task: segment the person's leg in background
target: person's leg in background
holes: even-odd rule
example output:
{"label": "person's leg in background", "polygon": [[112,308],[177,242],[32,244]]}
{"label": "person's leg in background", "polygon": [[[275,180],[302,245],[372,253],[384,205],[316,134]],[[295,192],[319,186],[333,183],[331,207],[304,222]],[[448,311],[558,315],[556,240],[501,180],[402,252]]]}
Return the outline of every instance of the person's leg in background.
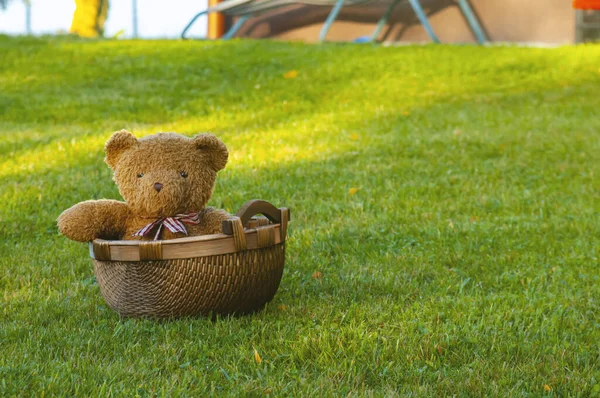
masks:
{"label": "person's leg in background", "polygon": [[107,17],[109,4],[109,0],[75,0],[76,8],[71,26],[70,33],[78,35],[82,37],[96,37],[104,35],[104,25]]}

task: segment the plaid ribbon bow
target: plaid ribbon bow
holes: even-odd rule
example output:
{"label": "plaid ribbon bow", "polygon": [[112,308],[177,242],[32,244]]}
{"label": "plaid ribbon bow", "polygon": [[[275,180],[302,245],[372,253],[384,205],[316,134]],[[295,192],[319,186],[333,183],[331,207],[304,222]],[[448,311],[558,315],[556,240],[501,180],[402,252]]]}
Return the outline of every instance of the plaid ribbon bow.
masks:
{"label": "plaid ribbon bow", "polygon": [[198,213],[188,213],[186,214],[178,214],[173,217],[166,217],[160,218],[148,224],[132,235],[135,236],[148,236],[155,228],[157,229],[153,240],[158,240],[163,227],[164,226],[174,233],[180,232],[187,235],[187,231],[185,227],[184,223],[198,225],[200,222]]}

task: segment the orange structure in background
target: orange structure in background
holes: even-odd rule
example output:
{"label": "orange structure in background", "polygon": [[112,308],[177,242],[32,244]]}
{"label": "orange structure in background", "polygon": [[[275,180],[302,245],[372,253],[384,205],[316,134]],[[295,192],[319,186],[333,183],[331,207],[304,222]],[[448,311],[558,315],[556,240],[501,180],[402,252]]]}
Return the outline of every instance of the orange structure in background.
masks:
{"label": "orange structure in background", "polygon": [[574,9],[587,10],[600,10],[600,0],[573,0],[573,7]]}
{"label": "orange structure in background", "polygon": [[[217,39],[221,37],[224,33],[225,21],[225,16],[221,13],[208,13],[208,26],[207,39]],[[223,0],[208,0],[208,6],[211,7],[215,6]]]}

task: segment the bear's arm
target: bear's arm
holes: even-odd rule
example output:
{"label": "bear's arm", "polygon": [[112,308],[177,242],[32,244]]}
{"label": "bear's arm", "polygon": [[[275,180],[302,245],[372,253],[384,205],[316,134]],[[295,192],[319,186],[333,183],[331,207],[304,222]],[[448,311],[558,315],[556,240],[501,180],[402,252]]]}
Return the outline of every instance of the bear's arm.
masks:
{"label": "bear's arm", "polygon": [[127,220],[130,214],[129,207],[123,202],[112,200],[92,200],[81,202],[66,210],[58,217],[58,227],[60,232],[67,237],[75,241],[86,242],[99,238],[108,240],[121,239],[125,232]]}
{"label": "bear's arm", "polygon": [[202,230],[202,234],[218,234],[222,233],[222,222],[228,219],[232,216],[224,210],[216,209],[212,207],[208,207],[201,211],[200,215]]}

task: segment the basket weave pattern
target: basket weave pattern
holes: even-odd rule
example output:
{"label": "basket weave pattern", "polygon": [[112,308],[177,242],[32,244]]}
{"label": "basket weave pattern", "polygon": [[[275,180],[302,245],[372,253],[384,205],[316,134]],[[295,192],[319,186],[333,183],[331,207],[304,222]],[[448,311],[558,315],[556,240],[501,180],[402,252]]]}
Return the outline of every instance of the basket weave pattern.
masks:
{"label": "basket weave pattern", "polygon": [[262,249],[249,250],[231,254],[172,260],[128,262],[103,261],[93,260],[95,272],[103,296],[108,305],[124,316],[143,316],[172,317],[191,316],[199,314],[206,315],[212,312],[220,314],[247,313],[259,308],[272,299],[278,288],[282,275],[285,256],[285,242]]}
{"label": "basket weave pattern", "polygon": [[[285,208],[278,209],[267,202],[256,200],[246,203],[235,216],[223,222],[223,234],[159,241],[107,241],[98,239],[90,243],[90,251],[98,284],[102,295],[109,306],[123,316],[133,317],[137,316],[167,318],[201,315],[218,314],[224,315],[249,313],[261,308],[274,297],[282,277],[285,259],[285,245],[289,211]],[[266,218],[253,218],[257,214],[264,214]]]}

